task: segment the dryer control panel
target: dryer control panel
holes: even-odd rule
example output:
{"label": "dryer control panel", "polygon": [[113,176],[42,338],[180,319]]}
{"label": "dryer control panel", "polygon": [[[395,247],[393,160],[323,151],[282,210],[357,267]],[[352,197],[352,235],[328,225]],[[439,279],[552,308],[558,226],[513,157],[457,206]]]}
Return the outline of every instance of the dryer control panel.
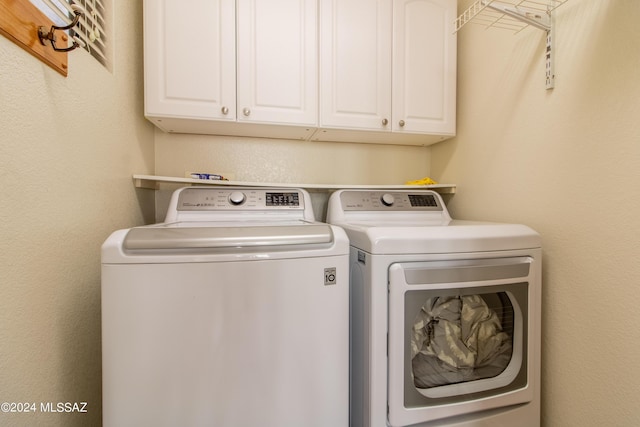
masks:
{"label": "dryer control panel", "polygon": [[345,191],[340,194],[340,199],[343,211],[378,211],[382,210],[403,211],[414,211],[418,210],[427,211],[442,211],[443,209],[439,198],[435,193],[428,191]]}

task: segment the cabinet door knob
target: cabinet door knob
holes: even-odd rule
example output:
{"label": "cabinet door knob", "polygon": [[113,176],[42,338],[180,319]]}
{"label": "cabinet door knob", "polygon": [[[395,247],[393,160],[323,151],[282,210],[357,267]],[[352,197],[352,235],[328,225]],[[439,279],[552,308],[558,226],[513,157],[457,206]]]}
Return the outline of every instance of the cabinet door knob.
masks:
{"label": "cabinet door knob", "polygon": [[229,111],[228,107],[224,106],[221,109],[221,111],[223,115],[227,115]]}
{"label": "cabinet door knob", "polygon": [[399,126],[402,127],[406,126],[405,125],[405,121],[404,120],[400,120],[399,122]]}
{"label": "cabinet door knob", "polygon": [[244,116],[247,116],[247,118],[250,114],[250,109],[248,108],[244,108],[243,111]]}
{"label": "cabinet door knob", "polygon": [[382,125],[385,126],[388,124],[388,120],[389,119],[385,118],[383,119],[382,120]]}

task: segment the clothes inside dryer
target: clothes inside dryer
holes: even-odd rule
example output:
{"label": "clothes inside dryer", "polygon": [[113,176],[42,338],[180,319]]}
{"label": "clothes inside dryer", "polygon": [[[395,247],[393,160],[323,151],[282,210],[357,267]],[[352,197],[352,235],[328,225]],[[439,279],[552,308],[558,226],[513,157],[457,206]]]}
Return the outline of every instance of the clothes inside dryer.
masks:
{"label": "clothes inside dryer", "polygon": [[504,371],[510,362],[513,351],[513,333],[514,311],[507,295],[503,292],[480,295],[444,296],[428,298],[416,317],[413,325],[411,345],[412,373],[415,387],[422,389],[495,377]]}
{"label": "clothes inside dryer", "polygon": [[444,289],[416,289],[403,294],[404,325],[404,369],[405,403],[408,407],[440,405],[470,400],[521,389],[527,382],[527,327],[528,283],[516,281],[493,286],[465,287],[455,287]]}

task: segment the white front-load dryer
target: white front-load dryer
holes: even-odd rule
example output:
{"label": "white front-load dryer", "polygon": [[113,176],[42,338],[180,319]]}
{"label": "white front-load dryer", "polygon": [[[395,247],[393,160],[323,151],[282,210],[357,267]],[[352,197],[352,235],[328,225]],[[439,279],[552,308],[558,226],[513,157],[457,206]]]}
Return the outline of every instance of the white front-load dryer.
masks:
{"label": "white front-load dryer", "polygon": [[452,220],[440,196],[430,190],[341,190],[331,194],[326,221],[344,228],[351,242],[350,265],[350,414],[352,427],[426,427],[445,426],[468,427],[540,427],[541,240],[536,232],[523,225]]}
{"label": "white front-load dryer", "polygon": [[142,426],[291,427],[347,427],[348,419],[348,241],[343,229],[315,221],[308,193],[301,189],[193,187],[174,192],[165,223],[116,231],[105,242],[102,249],[102,308],[103,420],[104,427]]}

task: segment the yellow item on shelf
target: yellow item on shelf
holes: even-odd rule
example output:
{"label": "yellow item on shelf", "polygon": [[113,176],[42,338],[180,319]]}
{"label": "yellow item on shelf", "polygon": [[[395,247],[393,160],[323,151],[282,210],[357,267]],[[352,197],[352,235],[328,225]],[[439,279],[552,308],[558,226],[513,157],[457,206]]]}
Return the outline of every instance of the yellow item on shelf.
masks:
{"label": "yellow item on shelf", "polygon": [[433,185],[437,184],[437,182],[428,177],[423,178],[418,180],[414,180],[405,182],[405,185]]}

